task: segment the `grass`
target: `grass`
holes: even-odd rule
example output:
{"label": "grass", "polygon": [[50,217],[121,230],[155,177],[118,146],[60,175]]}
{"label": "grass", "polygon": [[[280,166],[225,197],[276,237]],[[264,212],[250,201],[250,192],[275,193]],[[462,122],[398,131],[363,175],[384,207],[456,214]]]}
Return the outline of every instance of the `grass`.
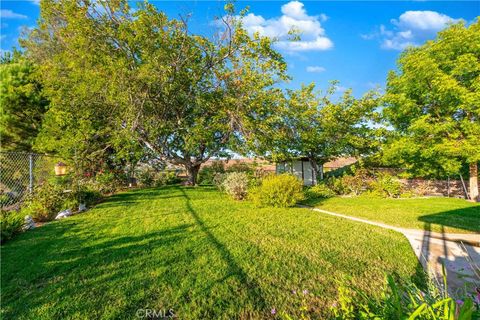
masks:
{"label": "grass", "polygon": [[480,204],[471,203],[461,199],[449,198],[423,198],[401,199],[389,199],[365,197],[336,197],[320,200],[311,201],[309,204],[325,210],[367,219],[384,223],[399,227],[430,230],[438,232],[465,233],[480,233]]}
{"label": "grass", "polygon": [[285,209],[255,208],[247,202],[235,202],[210,187],[175,187],[140,190],[115,195],[88,212],[48,224],[19,236],[1,247],[1,294],[3,319],[133,319],[138,309],[172,310],[181,319],[219,319],[272,318],[271,309],[298,317],[302,300],[301,291],[306,289],[310,292],[305,298],[309,307],[307,314],[324,315],[336,297],[338,284],[349,277],[356,285],[373,294],[382,284],[386,273],[420,282],[422,271],[406,239],[398,233],[298,208]]}

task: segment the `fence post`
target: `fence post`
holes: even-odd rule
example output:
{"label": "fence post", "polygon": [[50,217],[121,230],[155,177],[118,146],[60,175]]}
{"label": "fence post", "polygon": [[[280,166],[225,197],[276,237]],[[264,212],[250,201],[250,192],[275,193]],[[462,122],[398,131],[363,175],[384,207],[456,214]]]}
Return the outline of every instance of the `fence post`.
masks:
{"label": "fence post", "polygon": [[29,192],[32,193],[33,191],[33,156],[30,152],[29,157]]}

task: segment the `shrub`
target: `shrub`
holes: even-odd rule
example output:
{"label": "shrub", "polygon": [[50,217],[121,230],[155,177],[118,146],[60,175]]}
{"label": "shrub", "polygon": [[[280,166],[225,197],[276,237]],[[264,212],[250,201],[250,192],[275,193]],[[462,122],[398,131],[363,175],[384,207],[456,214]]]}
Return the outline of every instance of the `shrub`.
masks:
{"label": "shrub", "polygon": [[176,184],[180,182],[180,177],[179,179],[175,172],[171,171],[165,171],[163,172],[159,172],[155,177],[155,186],[160,186],[171,185]]}
{"label": "shrub", "polygon": [[64,188],[61,186],[48,181],[45,181],[44,183],[35,188],[33,194],[29,196],[26,201],[26,206],[24,210],[21,211],[27,215],[31,215],[36,221],[47,221],[52,220],[55,216],[63,207],[64,203],[68,196],[64,192]]}
{"label": "shrub", "polygon": [[22,231],[22,227],[24,223],[24,218],[19,212],[15,211],[8,211],[0,210],[0,231],[1,229],[0,235],[1,235],[0,239],[0,243],[3,243]]}
{"label": "shrub", "polygon": [[156,182],[156,175],[154,170],[150,168],[144,168],[137,173],[137,177],[139,184],[143,187],[153,187]]}
{"label": "shrub", "polygon": [[67,208],[73,209],[79,205],[77,204],[83,203],[88,207],[98,202],[102,199],[102,195],[100,192],[92,182],[87,180],[80,181],[73,186],[73,191],[70,196],[72,198],[75,200],[75,205]]}
{"label": "shrub", "polygon": [[95,178],[96,183],[98,191],[99,191],[103,194],[109,194],[114,192],[118,189],[119,185],[119,182],[117,178],[113,172],[108,171],[104,171],[97,174]]}
{"label": "shrub", "polygon": [[249,179],[246,173],[242,172],[232,172],[227,174],[222,184],[225,191],[228,194],[235,200],[243,200],[247,196],[247,192],[249,184]]}
{"label": "shrub", "polygon": [[206,185],[210,185],[214,184],[214,179],[215,175],[221,173],[225,173],[225,170],[223,162],[219,161],[215,161],[210,164],[210,165],[202,167],[199,173],[198,180],[199,184]]}
{"label": "shrub", "polygon": [[335,192],[329,188],[326,184],[319,184],[307,189],[305,193],[307,198],[309,199],[326,198],[332,197],[335,196]]}
{"label": "shrub", "polygon": [[224,188],[223,183],[226,177],[226,174],[224,173],[216,173],[213,178],[213,183],[219,190],[224,191]]}
{"label": "shrub", "polygon": [[260,206],[287,207],[294,206],[299,201],[304,199],[303,188],[303,183],[293,175],[289,174],[282,174],[280,175],[276,175],[268,176],[263,180],[259,186],[252,189],[251,198],[256,205]]}
{"label": "shrub", "polygon": [[379,175],[376,179],[371,182],[369,187],[372,192],[381,196],[386,197],[396,198],[400,196],[402,192],[402,185],[400,181],[396,178],[389,174],[385,173]]}
{"label": "shrub", "polygon": [[349,193],[347,186],[345,185],[343,177],[332,177],[327,180],[326,185],[334,192],[339,195],[344,195]]}

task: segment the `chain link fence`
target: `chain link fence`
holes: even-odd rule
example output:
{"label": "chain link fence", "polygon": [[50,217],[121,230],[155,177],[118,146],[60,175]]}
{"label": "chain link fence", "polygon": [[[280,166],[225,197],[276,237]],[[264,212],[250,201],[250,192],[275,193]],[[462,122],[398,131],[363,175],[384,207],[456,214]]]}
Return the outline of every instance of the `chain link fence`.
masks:
{"label": "chain link fence", "polygon": [[18,208],[25,196],[34,191],[36,186],[40,185],[44,181],[55,175],[54,170],[55,164],[60,161],[60,157],[32,153],[14,152],[0,152],[0,208],[4,210],[9,210]]}

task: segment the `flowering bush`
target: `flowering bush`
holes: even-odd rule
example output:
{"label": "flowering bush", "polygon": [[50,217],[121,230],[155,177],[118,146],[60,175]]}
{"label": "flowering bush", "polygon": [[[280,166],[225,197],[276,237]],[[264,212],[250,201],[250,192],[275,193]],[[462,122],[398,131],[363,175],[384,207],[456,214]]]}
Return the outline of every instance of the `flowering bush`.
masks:
{"label": "flowering bush", "polygon": [[250,199],[258,206],[289,207],[294,206],[299,201],[304,199],[303,188],[303,182],[291,174],[283,174],[279,175],[271,175],[262,180],[260,186],[252,188]]}
{"label": "flowering bush", "polygon": [[247,196],[247,192],[249,183],[249,180],[247,174],[243,172],[233,172],[227,174],[222,184],[225,191],[229,195],[236,200],[243,200]]}

